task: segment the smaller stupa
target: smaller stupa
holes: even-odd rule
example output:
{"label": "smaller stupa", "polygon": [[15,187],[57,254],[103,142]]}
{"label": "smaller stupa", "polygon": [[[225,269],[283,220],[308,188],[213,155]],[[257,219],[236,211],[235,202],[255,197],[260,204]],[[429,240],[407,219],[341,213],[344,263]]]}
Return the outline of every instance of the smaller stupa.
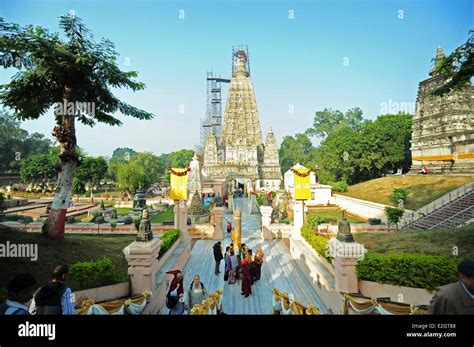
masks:
{"label": "smaller stupa", "polygon": [[196,190],[192,197],[192,199],[188,209],[188,216],[191,220],[191,224],[204,224],[210,222],[210,215],[209,211],[205,208],[198,192]]}

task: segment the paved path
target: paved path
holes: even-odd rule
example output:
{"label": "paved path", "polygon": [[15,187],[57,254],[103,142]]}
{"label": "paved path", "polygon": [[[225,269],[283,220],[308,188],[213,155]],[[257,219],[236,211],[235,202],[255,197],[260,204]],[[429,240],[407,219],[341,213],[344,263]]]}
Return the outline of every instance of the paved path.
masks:
{"label": "paved path", "polygon": [[[263,241],[260,237],[260,214],[249,215],[248,199],[234,199],[235,208],[239,207],[242,212],[242,239],[255,253],[258,247],[262,247],[265,257],[261,280],[255,283],[252,287],[253,294],[247,298],[240,295],[240,281],[231,285],[223,281],[224,263],[221,261],[221,274],[214,275],[214,263],[212,247],[216,241],[210,240],[198,240],[192,249],[190,258],[184,270],[185,280],[185,288],[188,288],[195,274],[199,274],[202,281],[209,291],[213,292],[219,288],[223,290],[223,308],[226,314],[273,314],[271,289],[276,288],[293,294],[297,300],[306,305],[319,306],[322,312],[328,312],[324,304],[309,282],[291,257],[289,250],[282,240],[273,240]],[[224,234],[223,247],[227,246],[231,241],[224,228]],[[224,220],[224,227],[227,219],[233,220],[232,215],[228,214]]]}

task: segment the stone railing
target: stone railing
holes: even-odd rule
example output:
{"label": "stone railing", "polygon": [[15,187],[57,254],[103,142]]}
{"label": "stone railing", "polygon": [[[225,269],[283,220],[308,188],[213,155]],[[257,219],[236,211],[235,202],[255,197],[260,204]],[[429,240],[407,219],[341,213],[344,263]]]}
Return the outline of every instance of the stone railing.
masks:
{"label": "stone railing", "polygon": [[279,315],[317,315],[321,314],[320,309],[315,306],[306,306],[301,303],[293,298],[291,294],[285,293],[280,292],[276,287],[272,291],[273,296],[272,303],[274,314]]}
{"label": "stone railing", "polygon": [[[385,213],[385,207],[394,207],[392,206],[386,205],[369,201],[337,194],[333,194],[333,200],[332,202],[348,212],[353,215],[362,218],[362,219],[377,218],[381,219],[384,223],[387,223],[387,219]],[[405,209],[405,216],[411,215],[413,211]]]}
{"label": "stone railing", "polygon": [[474,181],[470,182],[457,188],[445,194],[439,198],[424,206],[416,210],[405,214],[400,223],[401,228],[409,228],[413,223],[440,208],[445,206],[449,204],[460,197],[466,194],[474,189]]}

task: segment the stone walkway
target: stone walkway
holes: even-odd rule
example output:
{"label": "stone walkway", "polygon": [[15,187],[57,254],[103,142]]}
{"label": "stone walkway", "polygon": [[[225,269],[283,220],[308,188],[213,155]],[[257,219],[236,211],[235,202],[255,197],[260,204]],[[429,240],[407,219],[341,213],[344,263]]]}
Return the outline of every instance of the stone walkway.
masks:
{"label": "stone walkway", "polygon": [[[212,247],[216,241],[212,240],[198,240],[192,249],[190,258],[184,270],[185,280],[185,288],[188,289],[194,275],[198,273],[209,292],[213,292],[219,288],[223,290],[223,309],[226,314],[272,314],[272,289],[277,288],[282,291],[294,294],[295,298],[305,305],[311,305],[318,306],[323,313],[327,313],[327,308],[297,265],[291,257],[289,249],[282,240],[273,240],[263,241],[260,237],[260,222],[261,218],[259,214],[249,214],[248,198],[234,199],[234,210],[238,207],[242,210],[242,242],[246,243],[255,253],[258,247],[262,247],[265,257],[265,261],[262,268],[262,275],[261,280],[255,283],[252,287],[253,294],[247,298],[240,295],[240,281],[231,285],[223,281],[224,267],[224,262],[221,262],[220,270],[221,274],[215,276]],[[227,214],[224,220],[224,239],[222,243],[224,249],[231,242],[225,227],[227,219],[233,220],[233,214]]]}

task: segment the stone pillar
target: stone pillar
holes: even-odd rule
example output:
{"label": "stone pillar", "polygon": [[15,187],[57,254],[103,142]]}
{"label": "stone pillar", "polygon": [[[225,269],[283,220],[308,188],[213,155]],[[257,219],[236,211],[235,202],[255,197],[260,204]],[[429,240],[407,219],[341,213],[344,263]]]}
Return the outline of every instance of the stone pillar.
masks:
{"label": "stone pillar", "polygon": [[186,201],[175,201],[174,214],[174,228],[181,229],[180,238],[183,241],[189,238],[188,230],[187,225],[187,206]]}
{"label": "stone pillar", "polygon": [[358,280],[356,272],[356,266],[359,260],[367,251],[362,245],[356,242],[343,242],[333,237],[329,242],[329,249],[333,258],[332,264],[333,264],[335,272],[335,290],[339,292],[354,293],[358,293],[359,290],[358,285]]}
{"label": "stone pillar", "polygon": [[240,208],[237,208],[234,213],[234,229],[233,233],[234,237],[234,248],[235,250],[239,249],[239,247],[241,243],[241,213]]}
{"label": "stone pillar", "polygon": [[228,204],[227,213],[229,214],[233,214],[233,195],[234,194],[230,193],[228,195]]}
{"label": "stone pillar", "polygon": [[294,218],[293,229],[291,235],[293,239],[300,239],[301,237],[301,227],[303,226],[304,222],[304,201],[302,200],[295,200],[293,204],[293,220]]}
{"label": "stone pillar", "polygon": [[271,206],[261,206],[260,208],[262,227],[261,231],[261,235],[262,239],[266,240],[273,239],[270,227],[271,225],[271,220],[273,209]]}
{"label": "stone pillar", "polygon": [[222,240],[223,238],[223,225],[224,211],[224,207],[215,207],[213,213],[214,211],[214,232],[213,239]]}
{"label": "stone pillar", "polygon": [[140,242],[136,241],[132,243],[123,250],[124,253],[129,266],[128,269],[128,273],[131,278],[131,288],[132,294],[140,294],[144,291],[151,291],[154,295],[155,291],[155,275],[158,270],[158,259],[157,259],[162,242],[159,238],[155,238],[149,242]]}

